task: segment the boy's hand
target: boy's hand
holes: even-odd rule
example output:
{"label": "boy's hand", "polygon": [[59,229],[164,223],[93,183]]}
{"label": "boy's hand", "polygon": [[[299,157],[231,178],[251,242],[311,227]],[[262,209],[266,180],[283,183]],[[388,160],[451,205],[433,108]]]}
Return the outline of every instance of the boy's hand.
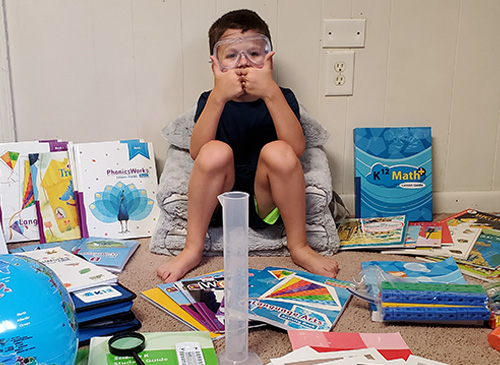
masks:
{"label": "boy's hand", "polygon": [[246,93],[259,98],[265,99],[278,89],[278,87],[273,78],[272,74],[273,64],[272,58],[276,52],[271,51],[267,54],[264,61],[264,66],[261,68],[250,67],[250,68],[241,69],[241,82]]}
{"label": "boy's hand", "polygon": [[245,91],[243,85],[241,81],[240,70],[236,69],[233,69],[225,71],[221,71],[220,65],[217,59],[213,55],[211,56],[212,64],[212,71],[214,75],[214,87],[212,91],[212,94],[217,97],[218,100],[225,104],[228,101],[243,95]]}

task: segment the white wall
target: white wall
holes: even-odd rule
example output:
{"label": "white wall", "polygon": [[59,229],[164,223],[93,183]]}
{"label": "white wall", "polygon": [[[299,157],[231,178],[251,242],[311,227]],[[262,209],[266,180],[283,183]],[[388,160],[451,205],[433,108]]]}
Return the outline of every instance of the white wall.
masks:
{"label": "white wall", "polygon": [[[326,148],[330,159],[335,190],[343,196],[353,211],[353,162],[352,129],[361,126],[431,126],[433,131],[433,167],[435,212],[451,212],[471,207],[487,211],[498,211],[500,206],[500,0],[490,0],[200,0],[4,0],[17,139],[61,138],[77,142],[110,140],[136,137],[153,141],[160,171],[164,161],[167,145],[160,135],[161,128],[194,103],[201,92],[212,87],[212,78],[208,61],[207,30],[214,20],[229,10],[243,8],[255,9],[270,25],[275,51],[275,76],[280,85],[292,88],[297,96],[332,134]],[[354,96],[324,97],[324,51],[321,46],[322,20],[330,18],[367,18],[365,48],[355,49]],[[1,120],[3,141],[13,139],[14,133],[5,129],[9,121]],[[1,73],[0,90],[3,99],[8,88]]]}

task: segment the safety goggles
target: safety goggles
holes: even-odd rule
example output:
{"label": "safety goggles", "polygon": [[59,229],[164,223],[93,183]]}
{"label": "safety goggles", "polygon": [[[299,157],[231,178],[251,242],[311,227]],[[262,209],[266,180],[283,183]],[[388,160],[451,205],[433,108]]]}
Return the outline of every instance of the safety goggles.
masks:
{"label": "safety goggles", "polygon": [[269,40],[266,36],[258,34],[254,36],[223,39],[216,43],[213,50],[213,54],[219,62],[221,69],[226,70],[236,68],[239,66],[241,58],[244,57],[253,66],[259,68],[263,67],[266,54],[271,51],[271,45]]}

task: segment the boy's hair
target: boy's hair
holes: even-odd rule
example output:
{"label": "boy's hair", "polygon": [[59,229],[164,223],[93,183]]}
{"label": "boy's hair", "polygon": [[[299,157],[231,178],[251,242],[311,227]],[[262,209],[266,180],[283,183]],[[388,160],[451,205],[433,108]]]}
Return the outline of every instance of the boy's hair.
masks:
{"label": "boy's hair", "polygon": [[253,30],[267,37],[271,41],[270,32],[268,26],[262,18],[254,11],[246,9],[241,9],[228,12],[218,19],[210,28],[208,33],[209,39],[210,54],[212,54],[214,46],[220,39],[225,31],[228,29],[241,29],[243,33],[249,30]]}

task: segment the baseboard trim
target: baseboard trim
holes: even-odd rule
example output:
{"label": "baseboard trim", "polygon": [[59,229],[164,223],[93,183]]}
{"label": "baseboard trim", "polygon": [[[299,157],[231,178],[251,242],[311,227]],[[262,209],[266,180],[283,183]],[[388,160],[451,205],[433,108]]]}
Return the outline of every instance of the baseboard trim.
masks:
{"label": "baseboard trim", "polygon": [[[500,212],[500,191],[467,191],[463,192],[433,192],[433,210],[434,214],[445,213],[455,213],[470,208],[485,212]],[[354,194],[339,194],[353,216],[355,211],[354,198]]]}

